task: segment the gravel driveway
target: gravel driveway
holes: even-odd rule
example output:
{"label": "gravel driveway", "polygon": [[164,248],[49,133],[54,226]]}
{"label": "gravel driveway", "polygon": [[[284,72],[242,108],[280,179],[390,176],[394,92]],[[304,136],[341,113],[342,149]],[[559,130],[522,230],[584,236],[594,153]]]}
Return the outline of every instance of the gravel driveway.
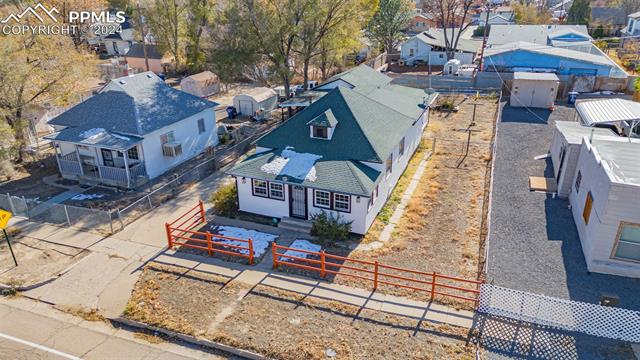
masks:
{"label": "gravel driveway", "polygon": [[[496,151],[488,252],[488,280],[497,285],[546,295],[597,304],[602,294],[614,294],[620,297],[620,307],[636,310],[640,310],[640,281],[635,279],[591,273],[587,269],[576,228],[568,205],[568,200],[554,199],[550,195],[528,191],[528,176],[554,176],[550,160],[534,160],[535,156],[547,153],[551,142],[553,126],[556,120],[571,120],[574,109],[562,106],[553,111],[538,109],[531,112],[525,109],[513,108],[503,104],[503,114],[497,130]],[[611,347],[613,342],[598,338],[591,338],[601,347]],[[592,351],[587,351],[592,354],[586,358],[594,358]],[[589,341],[576,341],[585,344]]]}

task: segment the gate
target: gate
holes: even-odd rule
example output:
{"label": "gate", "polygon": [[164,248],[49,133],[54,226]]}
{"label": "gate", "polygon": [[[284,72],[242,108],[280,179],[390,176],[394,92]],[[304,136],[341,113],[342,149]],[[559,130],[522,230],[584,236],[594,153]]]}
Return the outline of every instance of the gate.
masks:
{"label": "gate", "polygon": [[636,343],[640,342],[640,312],[631,310],[562,299],[486,284],[482,284],[479,299],[478,312],[560,329],[613,339]]}

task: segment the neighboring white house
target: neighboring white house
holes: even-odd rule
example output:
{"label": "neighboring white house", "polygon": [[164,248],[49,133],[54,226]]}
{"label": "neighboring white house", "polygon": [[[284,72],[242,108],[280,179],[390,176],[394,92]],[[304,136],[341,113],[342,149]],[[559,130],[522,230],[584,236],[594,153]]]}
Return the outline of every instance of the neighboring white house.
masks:
{"label": "neighboring white house", "polygon": [[235,177],[238,190],[239,210],[285,220],[291,218],[306,220],[323,211],[338,215],[345,221],[352,221],[352,233],[365,234],[388,198],[420,142],[422,133],[428,122],[428,108],[437,95],[417,89],[390,84],[391,79],[363,65],[332,78],[314,90],[328,92],[283,124],[258,140],[256,153],[235,166],[227,173]]}
{"label": "neighboring white house", "polygon": [[[420,63],[436,65],[444,65],[448,60],[445,50],[446,43],[443,29],[431,29],[431,30],[420,33],[410,38],[401,44],[400,61],[402,64],[409,65]],[[470,64],[474,62],[476,53],[480,45],[478,42],[465,38],[461,36],[458,42],[454,58],[458,60],[463,64]],[[447,38],[452,42],[456,34],[453,29],[447,29]]]}
{"label": "neighboring white house", "polygon": [[264,87],[257,87],[251,89],[244,93],[234,96],[233,101],[233,105],[240,114],[249,116],[253,116],[260,111],[269,111],[276,108],[278,100],[278,95],[276,91],[270,88]]}
{"label": "neighboring white house", "polygon": [[[129,19],[126,19],[120,26],[120,31],[115,32],[104,35],[94,35],[92,31],[87,32],[87,36],[91,36],[88,40],[89,45],[96,45],[100,46],[102,52],[110,56],[122,55],[126,54],[134,41],[133,27]],[[99,23],[94,24],[92,28],[97,28],[102,27],[109,28],[114,26],[113,18],[111,22]]]}
{"label": "neighboring white house", "polygon": [[640,35],[640,11],[628,15],[627,20],[627,26],[620,32],[622,32],[622,36],[635,36]]}
{"label": "neighboring white house", "polygon": [[202,152],[208,147],[216,145],[218,141],[215,114],[217,104],[169,87],[151,71],[114,79],[98,93],[56,117],[49,122],[57,131],[47,139],[53,140],[60,172],[63,177],[89,183],[98,183],[127,188],[132,188],[167,171]]}
{"label": "neighboring white house", "polygon": [[638,161],[640,150],[640,143],[634,142],[601,140],[584,137],[582,143],[569,198],[572,213],[580,238],[584,255],[589,271],[608,274],[640,278],[640,165]]}
{"label": "neighboring white house", "polygon": [[205,97],[210,96],[218,92],[220,88],[219,80],[217,75],[210,71],[205,71],[189,76],[181,80],[180,84],[181,90],[190,94],[201,97]]}

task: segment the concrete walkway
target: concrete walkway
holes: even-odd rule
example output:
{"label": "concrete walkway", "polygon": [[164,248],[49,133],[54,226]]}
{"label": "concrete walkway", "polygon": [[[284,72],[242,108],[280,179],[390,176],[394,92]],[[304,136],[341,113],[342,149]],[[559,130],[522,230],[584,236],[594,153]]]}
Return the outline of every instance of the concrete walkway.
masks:
{"label": "concrete walkway", "polygon": [[402,196],[399,204],[398,204],[389,220],[389,222],[383,229],[380,235],[379,240],[364,244],[360,244],[355,250],[360,251],[374,250],[380,248],[391,239],[392,234],[403,215],[413,194],[417,188],[421,178],[423,175],[432,152],[428,151],[424,155],[419,164],[416,171],[412,177],[409,185],[405,190]]}
{"label": "concrete walkway", "polygon": [[53,197],[46,201],[39,204],[32,209],[29,213],[30,216],[34,217],[46,211],[52,207],[65,201],[79,194],[83,193],[86,189],[79,186],[75,186]]}

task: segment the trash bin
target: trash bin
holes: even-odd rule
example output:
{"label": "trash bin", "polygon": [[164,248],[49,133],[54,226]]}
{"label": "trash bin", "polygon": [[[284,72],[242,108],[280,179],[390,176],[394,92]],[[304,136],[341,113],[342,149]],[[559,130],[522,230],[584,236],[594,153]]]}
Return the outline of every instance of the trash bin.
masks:
{"label": "trash bin", "polygon": [[574,104],[575,104],[577,97],[579,93],[575,91],[572,91],[568,93],[568,98],[567,103],[571,105]]}
{"label": "trash bin", "polygon": [[229,119],[235,119],[236,115],[237,117],[237,112],[235,107],[231,106],[230,106],[226,108],[226,111]]}

